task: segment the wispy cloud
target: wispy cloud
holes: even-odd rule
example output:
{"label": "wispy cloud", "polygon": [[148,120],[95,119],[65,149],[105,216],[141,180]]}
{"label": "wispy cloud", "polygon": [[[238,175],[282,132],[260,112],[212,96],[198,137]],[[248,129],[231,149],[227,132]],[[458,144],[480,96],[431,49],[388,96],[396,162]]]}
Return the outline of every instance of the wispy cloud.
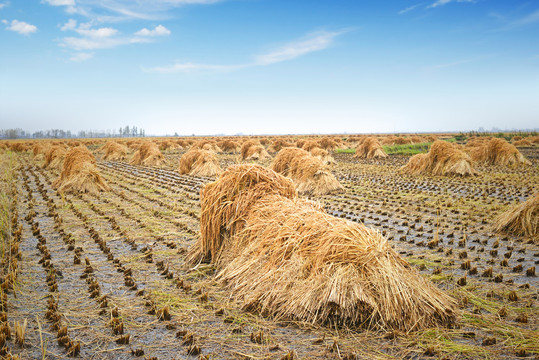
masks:
{"label": "wispy cloud", "polygon": [[90,38],[66,37],[62,39],[60,44],[61,46],[73,49],[78,51],[85,50],[110,49],[123,45],[149,42],[149,40],[138,37],[100,37]]}
{"label": "wispy cloud", "polygon": [[314,52],[323,50],[331,46],[335,38],[347,31],[338,31],[334,32],[324,31],[319,31],[311,34],[300,40],[289,43],[273,51],[263,54],[257,56],[250,62],[242,64],[233,64],[229,65],[223,64],[204,64],[188,62],[186,63],[178,63],[168,66],[163,66],[146,69],[146,71],[167,73],[180,72],[188,72],[204,70],[209,71],[233,71],[256,66],[265,66],[294,59],[308,54]]}
{"label": "wispy cloud", "polygon": [[526,25],[534,23],[539,22],[539,9],[521,18],[514,21],[513,24],[516,25]]}
{"label": "wispy cloud", "polygon": [[411,11],[423,5],[425,3],[419,3],[408,7],[404,9],[399,11],[398,14],[401,15],[402,15]]}
{"label": "wispy cloud", "polygon": [[96,22],[113,22],[138,19],[139,20],[156,20],[163,19],[168,17],[167,12],[174,8],[189,5],[204,5],[217,3],[224,0],[160,0],[144,1],[120,0],[42,0],[42,2],[55,6],[65,6],[66,12],[84,16]]}
{"label": "wispy cloud", "polygon": [[448,68],[456,67],[462,65],[479,61],[489,57],[493,55],[482,55],[476,57],[465,59],[455,61],[446,63],[443,63],[431,66],[426,67],[425,70],[430,71],[438,70]]}
{"label": "wispy cloud", "polygon": [[12,20],[11,23],[6,20],[2,20],[2,24],[3,23],[8,26],[5,28],[10,31],[16,32],[23,35],[28,35],[37,31],[38,29],[36,26],[25,22],[24,21]]}
{"label": "wispy cloud", "polygon": [[161,25],[157,25],[153,30],[149,30],[146,28],[144,28],[136,32],[135,35],[140,36],[166,36],[171,34],[171,31],[165,27]]}
{"label": "wispy cloud", "polygon": [[69,59],[69,60],[73,62],[82,62],[91,59],[94,55],[94,53],[90,53],[80,52],[75,54]]}
{"label": "wispy cloud", "polygon": [[473,3],[476,1],[474,0],[438,0],[433,3],[427,6],[427,8],[434,8],[448,4],[453,2],[464,3]]}
{"label": "wispy cloud", "polygon": [[0,3],[0,10],[8,6],[9,3]]}

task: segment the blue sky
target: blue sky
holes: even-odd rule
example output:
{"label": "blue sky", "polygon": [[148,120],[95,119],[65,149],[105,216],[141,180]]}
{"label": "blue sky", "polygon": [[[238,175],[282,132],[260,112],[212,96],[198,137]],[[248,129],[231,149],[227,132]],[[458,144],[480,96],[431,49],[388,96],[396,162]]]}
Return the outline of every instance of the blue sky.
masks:
{"label": "blue sky", "polygon": [[127,124],[143,127],[148,134],[178,134],[413,132],[474,130],[478,128],[539,128],[539,0],[402,0],[398,1],[360,0],[305,1],[255,0],[0,0],[0,128],[20,127],[27,130],[58,128],[75,131],[82,129],[116,129]]}

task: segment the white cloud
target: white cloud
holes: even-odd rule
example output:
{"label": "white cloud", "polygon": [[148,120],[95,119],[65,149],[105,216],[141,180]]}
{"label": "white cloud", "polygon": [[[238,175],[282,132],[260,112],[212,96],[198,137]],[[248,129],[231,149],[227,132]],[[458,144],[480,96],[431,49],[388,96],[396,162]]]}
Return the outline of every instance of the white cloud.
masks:
{"label": "white cloud", "polygon": [[68,22],[61,26],[60,29],[63,31],[71,30],[75,30],[77,26],[77,21],[73,19],[69,19]]}
{"label": "white cloud", "polygon": [[456,2],[463,3],[463,2],[468,3],[473,3],[476,1],[474,0],[438,0],[433,3],[430,5],[426,7],[429,8],[436,8],[436,7],[445,5],[452,2]]}
{"label": "white cloud", "polygon": [[277,50],[256,57],[256,63],[260,65],[266,65],[293,59],[300,56],[316,51],[319,51],[325,49],[330,46],[335,37],[343,33],[341,32],[332,32],[320,31],[309,35],[306,39],[290,43]]}
{"label": "white cloud", "polygon": [[23,21],[13,20],[10,25],[7,21],[3,21],[4,24],[8,24],[7,30],[13,31],[23,35],[28,35],[37,31],[39,29],[34,25],[30,24]]}
{"label": "white cloud", "polygon": [[116,29],[107,27],[95,29],[85,29],[80,27],[74,30],[81,35],[88,37],[95,38],[108,38],[112,36],[117,34],[119,32]]}
{"label": "white cloud", "polygon": [[69,37],[65,37],[60,44],[61,46],[70,48],[79,51],[114,48],[118,46],[130,44],[149,42],[148,40],[143,39],[139,38],[127,37],[107,37],[85,38]]}
{"label": "white cloud", "polygon": [[75,1],[73,0],[44,0],[41,2],[48,3],[49,5],[56,6],[75,6]]}
{"label": "white cloud", "polygon": [[274,51],[264,54],[256,56],[252,62],[244,64],[223,65],[219,64],[202,64],[187,62],[189,63],[177,63],[173,65],[151,68],[146,70],[152,72],[170,73],[177,72],[190,72],[198,70],[221,71],[232,71],[250,67],[271,65],[280,62],[291,60],[309,53],[322,50],[328,48],[336,37],[344,33],[345,31],[334,32],[320,31],[311,34],[304,39],[290,43]]}
{"label": "white cloud", "polygon": [[171,31],[165,27],[161,25],[157,25],[153,30],[149,30],[146,28],[144,28],[136,32],[135,35],[142,36],[166,36],[171,34]]}
{"label": "white cloud", "polygon": [[404,9],[399,11],[398,14],[401,15],[402,15],[406,13],[415,9],[424,4],[425,3],[420,3],[408,7]]}
{"label": "white cloud", "polygon": [[75,54],[68,60],[75,62],[82,62],[87,60],[93,57],[94,55],[94,53],[88,53],[80,52]]}
{"label": "white cloud", "polygon": [[539,22],[539,10],[536,10],[528,15],[514,22],[514,25],[525,25],[537,22]]}
{"label": "white cloud", "polygon": [[0,3],[0,10],[7,6],[9,4],[5,3]]}

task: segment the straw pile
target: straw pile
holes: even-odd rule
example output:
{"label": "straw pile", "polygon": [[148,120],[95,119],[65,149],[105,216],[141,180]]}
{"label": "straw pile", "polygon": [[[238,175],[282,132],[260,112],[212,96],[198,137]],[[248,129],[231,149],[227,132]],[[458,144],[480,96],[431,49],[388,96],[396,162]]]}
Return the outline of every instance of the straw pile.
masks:
{"label": "straw pile", "polygon": [[164,140],[160,142],[159,149],[163,151],[168,150],[181,150],[183,149],[178,143],[171,140]]}
{"label": "straw pile", "polygon": [[65,156],[65,158],[60,176],[52,185],[60,192],[88,192],[93,194],[97,194],[101,191],[107,191],[110,189],[99,173],[96,164],[96,159],[88,149],[83,145],[70,149]]}
{"label": "straw pile", "polygon": [[105,160],[112,161],[116,161],[125,160],[127,157],[127,152],[128,150],[126,146],[113,141],[108,141],[103,147],[102,149],[105,153],[103,159]]}
{"label": "straw pile", "polygon": [[362,225],[330,216],[318,204],[298,198],[291,181],[262,166],[244,164],[229,167],[217,181],[206,186],[201,192],[201,236],[191,250],[188,259],[191,263],[207,260],[215,263],[219,271],[217,277],[226,283],[246,309],[277,317],[328,325],[333,324],[368,328],[414,330],[419,328],[449,324],[454,321],[455,303],[451,298],[423,278],[402,259],[379,233]]}
{"label": "straw pile", "polygon": [[62,167],[62,163],[66,153],[67,152],[64,146],[58,145],[52,145],[45,151],[45,155],[43,167],[44,168],[60,169]]}
{"label": "straw pile", "polygon": [[527,236],[533,239],[536,244],[539,243],[539,192],[537,192],[526,201],[518,205],[511,208],[502,214],[495,220],[494,226],[495,232],[505,232],[521,236]]}
{"label": "straw pile", "polygon": [[236,141],[230,140],[224,140],[217,143],[219,147],[223,152],[232,153],[237,153],[240,151],[241,147]]}
{"label": "straw pile", "polygon": [[307,151],[310,151],[315,148],[319,147],[319,145],[317,141],[312,140],[308,140],[304,142],[301,148]]}
{"label": "straw pile", "polygon": [[165,159],[163,155],[160,151],[156,144],[150,141],[144,141],[140,146],[131,159],[130,164],[138,165],[151,166],[158,166],[164,163]]}
{"label": "straw pile", "polygon": [[243,160],[263,160],[267,158],[271,158],[271,157],[262,145],[258,141],[252,140],[248,140],[243,143],[241,149],[241,156]]}
{"label": "straw pile", "polygon": [[287,147],[293,146],[292,144],[288,143],[285,139],[279,138],[277,139],[275,139],[268,149],[271,152],[279,152],[282,148]]}
{"label": "straw pile", "polygon": [[212,151],[217,153],[222,151],[215,141],[213,140],[199,140],[191,146],[190,150],[194,150],[198,149]]}
{"label": "straw pile", "polygon": [[214,152],[206,150],[194,149],[196,150],[190,150],[181,157],[178,171],[182,174],[188,174],[194,176],[199,176],[212,177],[220,174],[222,170]]}
{"label": "straw pile", "polygon": [[314,148],[309,151],[311,155],[318,159],[325,165],[332,165],[336,164],[336,162],[332,156],[331,156],[327,150],[321,148],[315,147],[317,148]]}
{"label": "straw pile", "polygon": [[464,152],[460,150],[450,143],[442,140],[437,140],[432,145],[428,154],[417,154],[411,157],[408,163],[400,169],[403,171],[412,174],[449,175],[467,176],[476,174],[473,168],[470,157]]}
{"label": "straw pile", "polygon": [[35,160],[40,160],[44,159],[45,155],[46,152],[48,148],[47,147],[43,142],[39,142],[35,143],[32,149],[32,152]]}
{"label": "straw pile", "polygon": [[272,170],[277,172],[292,179],[297,187],[298,192],[302,194],[321,195],[344,191],[343,187],[324,164],[319,159],[314,157],[307,151],[292,147],[288,147],[281,150],[275,158],[271,166]]}
{"label": "straw pile", "polygon": [[332,151],[336,150],[339,146],[338,142],[333,139],[329,137],[324,137],[318,141],[318,146],[323,149],[328,151]]}
{"label": "straw pile", "polygon": [[518,165],[520,164],[531,165],[531,162],[522,155],[515,146],[509,143],[505,139],[495,138],[491,138],[488,142],[484,141],[484,142],[467,150],[471,157],[474,161],[483,162],[492,165],[500,165],[504,166],[509,165]]}
{"label": "straw pile", "polygon": [[383,149],[381,144],[376,138],[372,137],[368,137],[361,140],[360,145],[356,148],[356,152],[354,157],[362,159],[380,158],[384,158],[388,156]]}
{"label": "straw pile", "polygon": [[534,145],[528,140],[526,139],[520,139],[515,141],[514,140],[513,145],[516,147],[530,147]]}

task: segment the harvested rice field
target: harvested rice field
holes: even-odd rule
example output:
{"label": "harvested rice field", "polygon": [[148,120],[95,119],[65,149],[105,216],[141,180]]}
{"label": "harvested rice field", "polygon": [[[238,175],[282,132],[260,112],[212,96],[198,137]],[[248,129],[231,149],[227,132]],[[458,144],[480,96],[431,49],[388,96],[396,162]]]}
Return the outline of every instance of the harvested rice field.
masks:
{"label": "harvested rice field", "polygon": [[[362,138],[319,138],[145,139],[118,139],[116,145],[102,149],[107,140],[95,139],[77,142],[23,141],[2,143],[1,157],[2,264],[0,300],[0,354],[5,358],[34,359],[298,359],[490,359],[539,358],[539,311],[537,267],[539,263],[538,204],[523,217],[528,228],[518,233],[512,225],[495,232],[500,215],[534,197],[539,190],[539,146],[517,147],[527,163],[511,153],[500,164],[474,160],[468,155],[466,141],[457,145],[451,135],[445,136],[455,149],[446,159],[457,157],[466,170],[451,176],[406,171],[411,154],[385,153],[386,145],[407,147],[389,136],[378,138],[375,151],[362,150],[377,156],[353,156]],[[235,204],[226,221],[219,223],[220,210],[235,200],[260,182],[231,184],[230,199],[202,207],[201,189],[220,177],[193,174],[229,174],[233,169],[257,170],[273,190],[273,181],[283,181],[278,190],[280,198],[260,196],[248,201],[255,214],[266,214],[276,207],[303,214],[284,236],[278,223],[266,224],[263,216],[244,215]],[[54,184],[62,176],[62,159],[51,167],[51,144],[63,158],[71,145],[87,146],[93,156],[70,184],[85,183],[78,188]],[[269,170],[279,149],[303,146],[301,163],[314,165],[290,180]],[[255,255],[257,265],[269,263],[272,243],[296,237],[309,238],[309,248],[297,241],[295,250],[282,252],[287,261],[274,261],[255,270],[236,263]],[[295,257],[309,260],[290,276],[274,278],[274,286],[255,286],[267,273],[290,265]],[[348,253],[347,247],[358,246],[355,239],[335,240],[342,226],[362,234],[373,244],[359,247],[361,261]],[[322,268],[313,285],[330,288],[331,295],[314,295],[305,291],[305,280]],[[191,149],[206,154],[194,159],[180,175],[180,158]],[[265,246],[246,254],[238,238],[251,244],[267,234]],[[210,229],[215,228],[221,243],[212,254],[206,247]],[[358,275],[357,280],[330,285],[342,269]],[[293,181],[309,176],[309,187],[323,181],[322,187],[296,195],[294,188],[304,189],[307,185]],[[304,142],[315,141],[327,151],[322,162]],[[426,153],[434,139],[417,139],[419,153]],[[312,245],[327,235],[325,252]],[[418,160],[445,158],[432,152]],[[313,305],[314,299],[339,298]],[[272,200],[274,207],[257,205]],[[486,144],[484,158],[492,159]],[[401,301],[407,290],[414,296]],[[315,262],[331,253],[331,260]],[[285,211],[281,224],[289,224]],[[210,200],[212,185],[204,195]]]}

